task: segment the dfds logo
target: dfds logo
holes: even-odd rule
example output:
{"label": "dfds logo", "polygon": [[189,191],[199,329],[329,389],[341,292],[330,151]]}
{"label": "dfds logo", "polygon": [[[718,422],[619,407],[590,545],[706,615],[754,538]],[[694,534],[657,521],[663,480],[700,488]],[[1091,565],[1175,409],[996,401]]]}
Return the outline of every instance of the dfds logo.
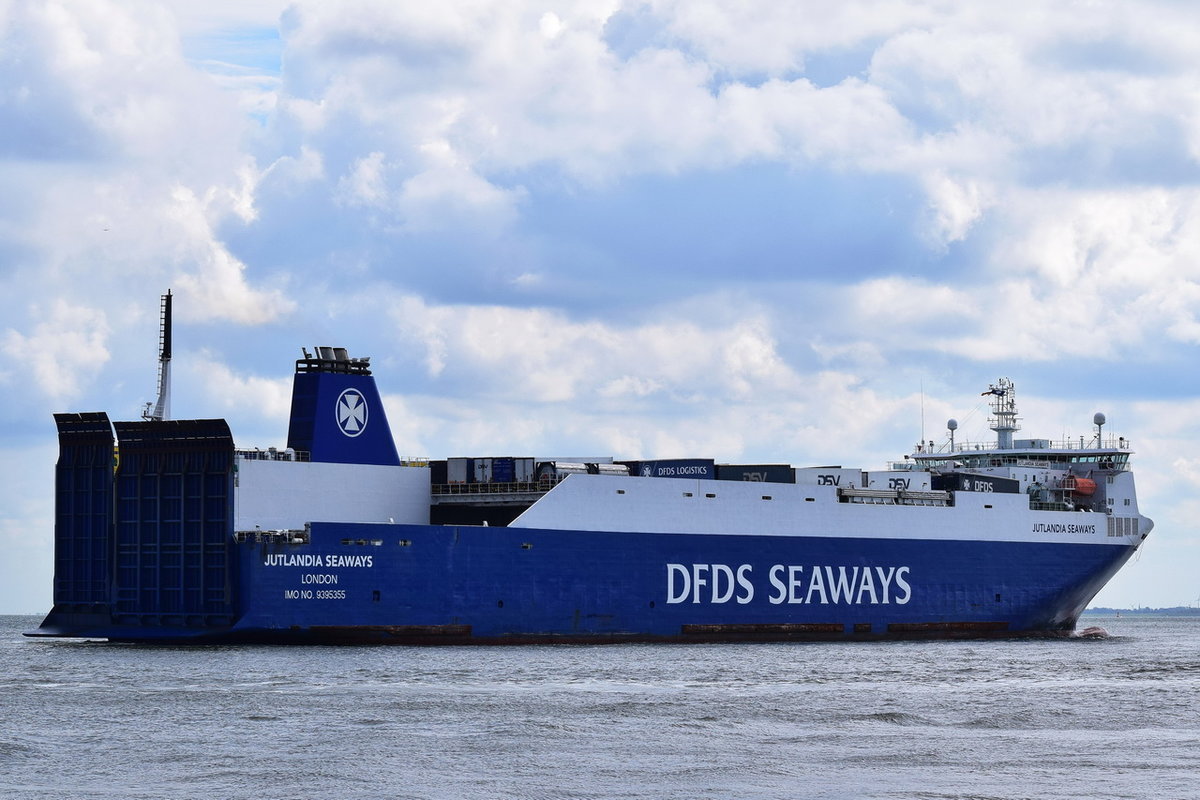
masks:
{"label": "dfds logo", "polygon": [[344,435],[351,437],[358,437],[365,429],[368,419],[368,407],[362,394],[357,389],[346,389],[340,395],[336,404],[336,417],[338,426]]}

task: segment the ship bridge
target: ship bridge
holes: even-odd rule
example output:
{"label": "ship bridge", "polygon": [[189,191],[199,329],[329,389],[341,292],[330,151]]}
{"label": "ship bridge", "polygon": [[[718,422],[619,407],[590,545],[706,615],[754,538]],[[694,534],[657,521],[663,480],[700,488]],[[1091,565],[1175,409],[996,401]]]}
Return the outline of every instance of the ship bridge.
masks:
{"label": "ship bridge", "polygon": [[1008,449],[978,445],[957,445],[934,452],[919,449],[908,457],[922,468],[945,471],[955,469],[974,470],[1008,465],[1039,467],[1073,470],[1079,469],[1126,470],[1131,452],[1129,441],[1121,437],[1115,440],[1106,440],[1103,445],[1072,442],[1052,442],[1048,440],[1016,440],[1013,447]]}
{"label": "ship bridge", "polygon": [[1095,414],[1093,420],[1097,433],[1089,439],[1081,436],[1076,440],[1053,441],[1049,439],[1014,439],[1013,434],[1020,429],[1015,386],[1009,379],[1003,377],[981,394],[990,398],[989,427],[998,435],[994,444],[956,444],[955,439],[958,423],[953,418],[947,422],[948,443],[935,450],[934,441],[918,443],[913,453],[905,457],[907,469],[914,463],[920,468],[940,471],[957,470],[973,470],[1009,466],[1021,466],[1062,470],[1077,474],[1082,470],[1126,470],[1131,452],[1129,441],[1123,437],[1104,437],[1103,429],[1106,419],[1103,413]]}
{"label": "ship bridge", "polygon": [[1050,439],[1014,439],[1013,434],[1020,429],[1014,385],[1006,379],[1001,379],[982,394],[991,398],[990,428],[997,433],[996,442],[989,444],[955,442],[957,420],[948,420],[948,442],[936,448],[933,442],[921,443],[896,468],[928,471],[937,475],[980,474],[1002,477],[1013,481],[1021,492],[1029,496],[1031,508],[1037,510],[1065,510],[1101,512],[1111,516],[1136,515],[1136,499],[1129,464],[1132,444],[1124,437],[1105,437],[1103,429],[1106,417],[1098,412],[1093,419],[1096,429],[1093,436],[1055,441]]}

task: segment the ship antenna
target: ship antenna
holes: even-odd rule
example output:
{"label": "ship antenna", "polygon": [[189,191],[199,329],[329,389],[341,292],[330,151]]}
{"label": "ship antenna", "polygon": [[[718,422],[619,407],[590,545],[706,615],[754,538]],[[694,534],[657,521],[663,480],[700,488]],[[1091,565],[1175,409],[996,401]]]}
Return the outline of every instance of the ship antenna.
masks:
{"label": "ship antenna", "polygon": [[172,296],[170,289],[166,294],[161,296],[160,316],[160,349],[157,400],[152,409],[149,402],[142,418],[149,421],[163,421],[169,419],[170,413],[170,370],[171,350]]}
{"label": "ship antenna", "polygon": [[920,410],[921,432],[920,441],[925,442],[925,420],[924,403],[923,378],[919,382],[920,390]]}
{"label": "ship antenna", "polygon": [[991,395],[992,417],[989,421],[991,429],[997,434],[996,448],[1004,450],[1013,448],[1013,433],[1020,429],[1018,422],[1014,385],[1008,378],[1001,378],[981,395]]}

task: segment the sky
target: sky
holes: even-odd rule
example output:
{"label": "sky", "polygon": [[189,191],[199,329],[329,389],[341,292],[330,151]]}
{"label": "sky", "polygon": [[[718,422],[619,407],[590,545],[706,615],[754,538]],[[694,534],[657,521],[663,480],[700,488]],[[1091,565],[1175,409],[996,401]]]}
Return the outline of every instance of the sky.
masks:
{"label": "sky", "polygon": [[292,368],[302,346],[335,345],[371,359],[401,454],[420,456],[580,454],[882,468],[923,440],[946,441],[946,420],[958,419],[957,441],[991,441],[982,391],[1002,376],[1015,382],[1024,439],[1090,436],[1095,411],[1132,443],[1141,509],[1157,523],[1140,552],[1093,602],[1112,607],[1200,605],[1200,6],[1175,0],[981,3],[851,0],[837,3],[698,0],[508,2],[0,0],[0,592],[0,613],[44,613],[52,604],[54,411],[107,411],[113,419],[136,419],[155,396],[159,295],[174,292],[173,416],[228,419],[239,447],[285,445]]}

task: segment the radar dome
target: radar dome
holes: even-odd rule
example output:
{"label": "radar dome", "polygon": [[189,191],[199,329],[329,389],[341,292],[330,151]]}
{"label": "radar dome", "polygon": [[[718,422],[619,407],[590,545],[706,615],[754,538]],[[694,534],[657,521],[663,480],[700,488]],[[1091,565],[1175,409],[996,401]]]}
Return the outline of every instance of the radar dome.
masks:
{"label": "radar dome", "polygon": [[1106,422],[1106,418],[1103,413],[1097,412],[1094,416],[1093,421],[1095,425],[1100,426],[1104,425]]}
{"label": "radar dome", "polygon": [[948,429],[951,431],[957,430],[958,426],[958,422],[955,418],[950,418],[946,424]]}

